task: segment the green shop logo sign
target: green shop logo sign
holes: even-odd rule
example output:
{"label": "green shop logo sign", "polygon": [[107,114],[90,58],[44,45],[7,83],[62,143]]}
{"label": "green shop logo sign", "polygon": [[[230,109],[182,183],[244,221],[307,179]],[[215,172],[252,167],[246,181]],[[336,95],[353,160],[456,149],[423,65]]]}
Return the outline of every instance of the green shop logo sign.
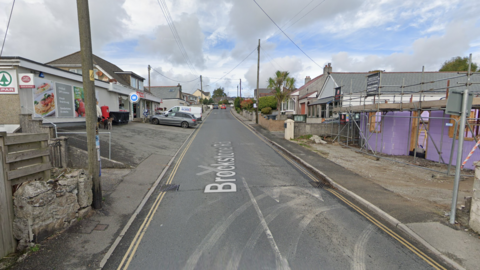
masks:
{"label": "green shop logo sign", "polygon": [[8,72],[4,71],[0,71],[0,86],[8,86],[10,85],[12,81],[12,77],[11,76]]}

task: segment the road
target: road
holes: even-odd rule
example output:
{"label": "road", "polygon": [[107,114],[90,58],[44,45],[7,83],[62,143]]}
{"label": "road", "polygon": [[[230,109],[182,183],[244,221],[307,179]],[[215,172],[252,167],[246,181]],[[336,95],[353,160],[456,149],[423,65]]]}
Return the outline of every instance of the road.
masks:
{"label": "road", "polygon": [[386,227],[336,192],[319,186],[308,172],[276,151],[236,119],[228,110],[214,110],[192,136],[162,181],[165,189],[155,191],[106,264],[104,269],[419,269],[442,269],[441,265]]}

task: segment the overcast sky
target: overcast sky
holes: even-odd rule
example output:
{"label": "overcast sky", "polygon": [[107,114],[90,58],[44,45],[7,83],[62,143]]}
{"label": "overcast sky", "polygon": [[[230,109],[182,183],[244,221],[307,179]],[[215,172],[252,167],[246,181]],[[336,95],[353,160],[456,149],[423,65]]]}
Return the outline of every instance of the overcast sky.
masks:
{"label": "overcast sky", "polygon": [[[297,87],[303,86],[305,76],[314,77],[320,75],[325,64],[332,63],[333,71],[352,72],[363,72],[376,69],[391,71],[420,71],[423,65],[429,71],[437,71],[446,60],[456,56],[467,56],[472,53],[476,62],[480,63],[480,6],[477,1],[439,0],[256,0],[268,14],[308,56],[304,54],[288,39],[279,30],[252,0],[164,0],[187,55],[182,54],[167,23],[158,0],[89,0],[92,32],[93,53],[115,64],[124,70],[132,71],[147,78],[147,66],[151,65],[157,72],[152,72],[152,85],[175,85],[180,81],[191,81],[203,74],[203,90],[210,91],[220,86],[224,87],[230,96],[236,96],[239,79],[242,79],[242,96],[251,95],[256,87],[257,45],[261,38],[260,87],[265,87],[267,79],[277,70],[286,70],[297,79]],[[39,62],[47,62],[80,50],[75,0],[17,0],[15,5],[3,55],[24,57]],[[13,0],[0,0],[0,39],[3,40]],[[189,83],[182,83],[184,91],[191,92],[200,87],[199,79]]]}

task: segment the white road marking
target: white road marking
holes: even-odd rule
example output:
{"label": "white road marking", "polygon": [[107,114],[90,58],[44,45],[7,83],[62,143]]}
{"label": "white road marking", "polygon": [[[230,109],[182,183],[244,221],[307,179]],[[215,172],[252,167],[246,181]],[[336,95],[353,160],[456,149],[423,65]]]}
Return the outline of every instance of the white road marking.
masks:
{"label": "white road marking", "polygon": [[263,215],[259,207],[257,202],[254,197],[249,187],[248,186],[244,177],[242,177],[242,180],[245,187],[248,193],[252,203],[256,211],[264,230],[264,231],[275,254],[276,262],[277,269],[290,269],[288,262],[281,254],[279,249],[267,224]]}
{"label": "white road marking", "polygon": [[376,231],[378,227],[376,227],[371,224],[367,226],[367,227],[362,233],[357,241],[354,248],[354,252],[352,268],[354,270],[365,270],[366,268],[365,263],[365,259],[366,245],[372,233]]}
{"label": "white road marking", "polygon": [[268,195],[278,203],[280,202],[279,197],[282,189],[284,189],[284,187],[262,187],[264,188],[260,188],[260,190]]}
{"label": "white road marking", "polygon": [[219,170],[216,168],[209,167],[207,166],[199,165],[198,167],[205,169],[207,170],[196,174],[197,175],[201,175],[212,172],[221,172],[221,170]]}
{"label": "white road marking", "polygon": [[[251,201],[244,204],[240,207],[235,210],[229,217],[224,220],[218,222],[210,231],[207,235],[197,247],[193,254],[189,258],[184,268],[182,269],[191,270],[195,269],[199,259],[203,253],[209,253],[212,248],[230,225],[234,222],[235,219],[243,213],[246,209],[252,205]],[[261,200],[267,196],[266,194],[262,194],[257,197],[257,200]]]}

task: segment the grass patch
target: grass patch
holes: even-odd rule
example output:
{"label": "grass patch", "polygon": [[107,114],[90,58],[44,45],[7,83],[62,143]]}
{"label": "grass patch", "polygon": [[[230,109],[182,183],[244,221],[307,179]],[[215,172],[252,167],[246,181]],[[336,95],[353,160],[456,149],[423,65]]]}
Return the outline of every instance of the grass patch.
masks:
{"label": "grass patch", "polygon": [[299,145],[307,148],[311,148],[311,146],[307,144],[301,143],[299,143]]}
{"label": "grass patch", "polygon": [[307,135],[303,135],[296,138],[296,140],[306,140],[310,139],[313,135],[309,134]]}
{"label": "grass patch", "polygon": [[40,250],[40,246],[37,244],[29,248],[31,252],[36,252]]}

